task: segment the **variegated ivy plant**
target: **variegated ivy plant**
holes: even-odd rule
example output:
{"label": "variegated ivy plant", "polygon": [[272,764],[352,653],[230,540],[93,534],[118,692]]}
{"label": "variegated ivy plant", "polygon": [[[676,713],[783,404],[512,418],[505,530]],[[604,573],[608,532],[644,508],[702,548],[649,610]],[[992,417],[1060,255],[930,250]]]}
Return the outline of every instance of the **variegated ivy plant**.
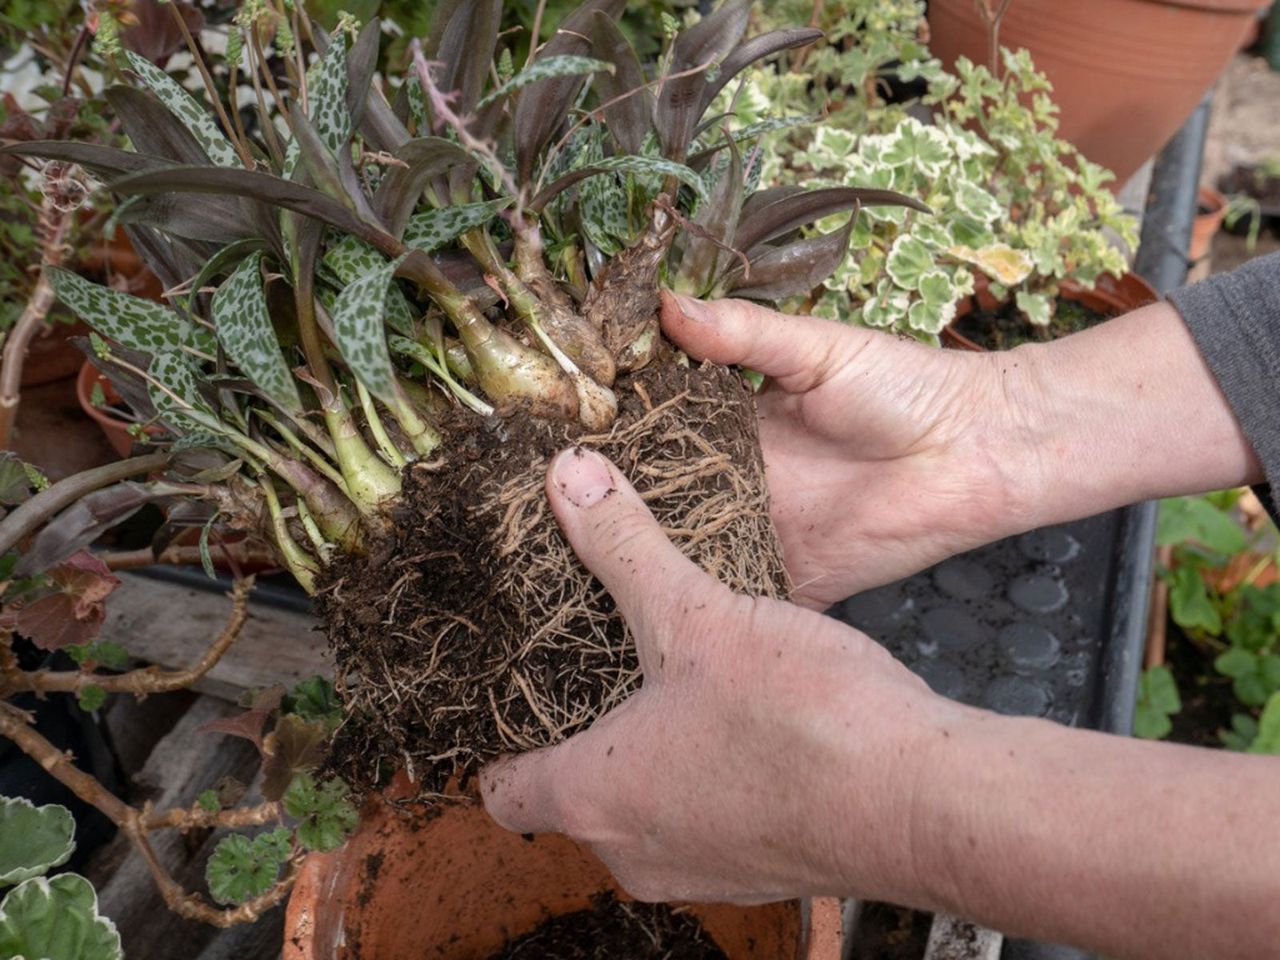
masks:
{"label": "variegated ivy plant", "polygon": [[[502,54],[499,0],[440,3],[433,33],[414,48],[414,70],[386,85],[374,81],[380,26],[342,27],[328,38],[289,0],[255,0],[231,26],[230,103],[220,103],[210,83],[204,103],[155,66],[130,52],[125,80],[105,92],[135,149],[123,151],[85,143],[41,142],[10,146],[9,154],[82,164],[123,200],[118,219],[168,290],[165,303],[149,302],[58,272],[57,296],[94,328],[97,361],[168,450],[202,449],[200,469],[163,492],[205,498],[210,518],[265,530],[298,580],[310,590],[333,554],[359,552],[367,534],[383,529],[406,462],[438,455],[452,408],[559,418],[603,430],[615,417],[614,377],[649,361],[659,342],[652,308],[625,319],[609,306],[623,283],[654,299],[659,275],[687,292],[779,298],[810,290],[843,260],[860,204],[915,202],[890,191],[839,186],[806,192],[787,186],[752,192],[760,168],[753,141],[782,118],[745,126],[709,111],[720,92],[751,64],[818,38],[816,29],[781,29],[744,41],[751,0],[731,0],[690,28],[668,35],[655,76],[648,76],[616,24],[625,0],[592,0],[579,6],[521,70]],[[47,564],[78,548],[100,525],[46,529],[34,552]],[[798,228],[838,213],[843,226],[831,236],[795,239]],[[234,93],[251,83],[258,118],[251,124]],[[278,56],[266,57],[262,37],[275,34]]]}
{"label": "variegated ivy plant", "polygon": [[[1136,224],[1106,187],[1112,176],[1056,136],[1058,123],[1049,83],[1025,51],[1004,51],[1001,77],[961,57],[953,75],[928,56],[918,39],[925,9],[919,0],[902,0],[881,10],[859,2],[848,15],[864,28],[841,46],[828,46],[787,76],[754,70],[751,89],[734,102],[735,115],[745,124],[784,103],[789,109],[827,115],[821,123],[773,135],[769,147],[773,159],[767,173],[799,172],[807,186],[856,183],[898,190],[926,201],[929,215],[900,208],[871,209],[854,227],[850,248],[857,253],[824,282],[825,291],[811,306],[816,314],[903,332],[933,342],[977,283],[985,283],[998,299],[1011,299],[1030,324],[1043,329],[1051,325],[1059,283],[1066,278],[1089,287],[1104,273],[1121,274],[1127,269],[1124,249],[1136,246]],[[880,80],[890,75],[897,81],[927,84],[927,91],[917,103],[884,103]],[[923,123],[912,106],[930,109],[932,121]]]}

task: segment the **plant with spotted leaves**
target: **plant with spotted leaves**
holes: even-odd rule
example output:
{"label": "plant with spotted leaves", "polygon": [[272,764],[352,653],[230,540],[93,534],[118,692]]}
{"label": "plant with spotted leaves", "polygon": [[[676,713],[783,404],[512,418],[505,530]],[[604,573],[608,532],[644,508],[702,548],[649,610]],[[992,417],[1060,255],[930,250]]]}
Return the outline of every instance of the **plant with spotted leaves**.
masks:
{"label": "plant with spotted leaves", "polygon": [[[790,188],[753,189],[761,169],[755,140],[786,117],[746,126],[710,111],[721,92],[744,70],[766,57],[810,43],[819,31],[783,28],[744,42],[750,2],[730,0],[693,27],[668,35],[656,76],[649,76],[617,25],[622,0],[589,0],[520,69],[514,68],[500,38],[501,2],[441,3],[431,35],[413,46],[413,70],[385,88],[374,80],[380,26],[294,29],[281,59],[289,84],[270,77],[260,38],[306,14],[282,0],[254,0],[232,24],[230,73],[255,85],[259,124],[247,129],[240,104],[201,100],[152,64],[126,52],[132,82],[106,91],[135,149],[129,152],[75,142],[39,142],[7,148],[14,153],[81,164],[123,201],[118,218],[169,290],[164,304],[145,302],[63,272],[53,278],[58,297],[98,332],[98,361],[144,422],[159,426],[189,495],[206,501],[208,523],[261,530],[304,587],[311,590],[332,556],[359,553],[369,536],[384,534],[406,464],[440,455],[445,425],[462,410],[488,417],[517,411],[607,430],[616,413],[614,378],[648,363],[660,346],[655,311],[659,278],[686,292],[774,299],[809,291],[840,263],[864,204],[919,204],[891,191],[850,186],[799,193]],[[835,214],[846,224],[837,235],[815,239],[795,236],[804,225]],[[55,529],[39,555],[55,557],[72,539]]]}

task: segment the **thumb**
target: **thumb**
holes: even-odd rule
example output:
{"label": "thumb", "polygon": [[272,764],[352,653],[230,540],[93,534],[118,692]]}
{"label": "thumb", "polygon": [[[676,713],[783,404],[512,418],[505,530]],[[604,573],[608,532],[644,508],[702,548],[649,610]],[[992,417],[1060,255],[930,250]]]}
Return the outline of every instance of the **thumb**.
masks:
{"label": "thumb", "polygon": [[733,299],[706,301],[662,290],[661,321],[664,332],[687,353],[699,359],[747,367],[771,378],[788,393],[802,393],[823,383],[853,359],[874,333],[817,317],[779,313],[749,301]]}
{"label": "thumb", "polygon": [[545,483],[551,506],[569,542],[583,563],[611,594],[635,636],[642,667],[652,677],[649,661],[667,618],[679,609],[678,598],[694,590],[710,594],[729,591],[685,557],[666,535],[635,490],[609,460],[586,448],[576,447],[561,452],[551,463]]}
{"label": "thumb", "polygon": [[519,833],[564,832],[565,826],[557,786],[561,781],[553,772],[558,754],[569,746],[572,740],[556,746],[546,747],[521,754],[499,758],[483,767],[479,773],[481,794],[486,811],[497,824],[507,830]]}

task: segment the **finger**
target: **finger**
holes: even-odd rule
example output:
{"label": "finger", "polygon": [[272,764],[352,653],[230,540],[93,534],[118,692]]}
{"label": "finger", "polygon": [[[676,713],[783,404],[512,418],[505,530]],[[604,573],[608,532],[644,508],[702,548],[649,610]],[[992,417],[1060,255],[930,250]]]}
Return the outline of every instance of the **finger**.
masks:
{"label": "finger", "polygon": [[634,632],[644,668],[650,674],[647,658],[668,620],[684,612],[679,601],[693,592],[703,593],[702,602],[728,590],[688,559],[673,545],[634,489],[612,463],[597,453],[577,446],[558,454],[548,470],[546,485],[550,502],[563,531],[585,566],[603,583]]}
{"label": "finger", "polygon": [[558,791],[563,779],[552,775],[556,752],[564,749],[567,743],[496,760],[482,768],[479,775],[482,799],[489,816],[504,829],[520,833],[566,832]]}
{"label": "finger", "polygon": [[801,393],[820,385],[849,363],[874,334],[815,317],[786,315],[745,300],[702,301],[662,290],[661,319],[664,332],[691,356],[724,364],[739,364],[771,377],[787,392]]}

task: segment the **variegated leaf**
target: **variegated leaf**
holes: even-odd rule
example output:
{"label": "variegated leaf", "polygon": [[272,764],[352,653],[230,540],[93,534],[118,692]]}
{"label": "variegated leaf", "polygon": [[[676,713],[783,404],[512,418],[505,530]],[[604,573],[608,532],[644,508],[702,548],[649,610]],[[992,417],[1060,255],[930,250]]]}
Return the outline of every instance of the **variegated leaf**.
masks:
{"label": "variegated leaf", "polygon": [[499,88],[482,99],[477,106],[477,111],[501,99],[509,96],[516,91],[539,81],[556,77],[582,76],[602,71],[606,71],[611,74],[616,70],[613,64],[589,57],[572,55],[554,55],[541,58],[527,66]]}
{"label": "variegated leaf", "polygon": [[387,402],[395,402],[397,398],[396,382],[385,334],[384,317],[387,287],[403,256],[393,261],[387,261],[348,284],[334,303],[333,319],[336,344],[344,360],[358,379],[373,395]]}
{"label": "variegated leaf", "polygon": [[641,177],[673,177],[693,189],[699,201],[705,201],[708,196],[708,188],[702,177],[695,171],[684,164],[658,157],[638,155],[619,155],[600,160],[569,172],[548,185],[530,202],[529,207],[534,210],[541,210],[560,193],[587,178],[604,173],[619,172],[631,173]]}
{"label": "variegated leaf", "polygon": [[157,411],[165,421],[184,430],[196,428],[209,428],[218,422],[198,389],[196,373],[188,355],[176,351],[162,350],[154,353],[148,368],[151,379],[148,383],[148,394]]}
{"label": "variegated leaf", "polygon": [[487,223],[510,204],[510,198],[499,199],[428,210],[410,217],[402,240],[406,246],[429,253],[437,250],[456,239],[467,230]]}
{"label": "variegated leaf", "polygon": [[227,354],[251,381],[282,407],[291,412],[298,412],[303,408],[296,384],[281,350],[268,312],[261,271],[262,252],[255,252],[245,259],[212,297],[211,313],[217,336]]}
{"label": "variegated leaf", "polygon": [[214,165],[236,167],[241,165],[237,152],[225,135],[212,115],[179,84],[147,59],[132,51],[125,50],[130,66],[165,105],[187,128]]}
{"label": "variegated leaf", "polygon": [[[337,278],[340,286],[348,285],[363,276],[382,267],[387,259],[371,245],[355,237],[347,236],[331,247],[325,255],[323,263]],[[413,310],[401,290],[393,284],[387,288],[386,305],[386,323],[393,329],[407,336],[413,335]]]}
{"label": "variegated leaf", "polygon": [[159,350],[178,350],[195,341],[190,322],[174,311],[154,302],[93,283],[72,272],[58,268],[50,268],[49,275],[54,289],[60,301],[81,319],[102,335],[132,349],[153,353]]}
{"label": "variegated leaf", "polygon": [[308,69],[306,77],[307,97],[307,115],[320,138],[335,155],[344,147],[351,133],[351,118],[346,101],[346,90],[348,78],[346,38],[339,32],[333,38],[323,56]]}

